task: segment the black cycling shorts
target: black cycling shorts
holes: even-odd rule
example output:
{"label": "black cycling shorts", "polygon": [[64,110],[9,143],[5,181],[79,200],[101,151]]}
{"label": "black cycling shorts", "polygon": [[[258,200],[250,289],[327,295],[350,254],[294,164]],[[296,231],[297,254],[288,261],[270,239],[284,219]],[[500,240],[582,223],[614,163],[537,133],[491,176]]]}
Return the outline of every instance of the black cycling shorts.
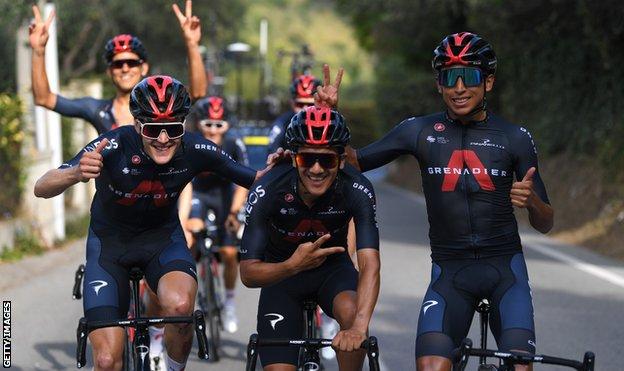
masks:
{"label": "black cycling shorts", "polygon": [[189,218],[197,218],[205,221],[209,208],[213,211],[216,217],[217,235],[218,240],[216,242],[218,246],[237,246],[241,243],[237,238],[235,233],[228,231],[225,227],[225,222],[230,211],[231,199],[226,192],[216,189],[209,192],[193,192],[193,196]]}
{"label": "black cycling shorts", "polygon": [[140,267],[145,274],[145,278],[152,291],[157,292],[158,282],[162,276],[171,271],[180,271],[188,274],[196,279],[195,263],[189,251],[180,224],[171,225],[145,231],[141,233],[127,234],[112,229],[100,229],[96,232],[90,227],[87,242],[87,255],[83,289],[84,297],[83,304],[85,316],[88,321],[101,320],[113,320],[126,318],[129,307],[130,294],[129,273],[131,267]]}
{"label": "black cycling shorts", "polygon": [[430,285],[424,298],[419,317],[415,352],[417,357],[434,355],[450,358],[452,350],[460,345],[461,340],[467,336],[478,301],[484,297],[490,301],[490,325],[499,349],[503,351],[516,350],[535,353],[535,337],[532,300],[527,271],[523,253],[517,254],[475,259],[463,259],[438,261],[433,263]]}
{"label": "black cycling shorts", "polygon": [[[285,279],[273,285],[261,289],[257,318],[257,330],[260,338],[300,339],[304,332],[303,304],[304,300],[315,300],[325,313],[333,317],[333,299],[342,291],[357,291],[358,274],[349,258],[345,255],[328,260],[318,268],[302,272],[294,276]],[[259,354],[260,360],[263,366],[276,363],[297,364],[299,349],[295,347],[259,347]]]}

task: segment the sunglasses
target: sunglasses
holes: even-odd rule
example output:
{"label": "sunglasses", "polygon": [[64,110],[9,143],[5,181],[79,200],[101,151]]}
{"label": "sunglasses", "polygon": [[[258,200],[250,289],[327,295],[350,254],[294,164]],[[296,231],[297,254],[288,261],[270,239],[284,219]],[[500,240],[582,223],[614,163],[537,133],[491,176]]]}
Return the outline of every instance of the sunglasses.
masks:
{"label": "sunglasses", "polygon": [[461,68],[453,68],[441,70],[438,76],[438,81],[441,86],[449,88],[454,87],[456,84],[458,79],[460,76],[465,87],[473,87],[481,85],[484,77],[482,72],[480,69],[471,67],[465,67]]}
{"label": "sunglasses", "polygon": [[157,140],[164,129],[169,139],[176,139],[182,137],[185,132],[184,122],[157,123],[151,123],[147,122],[145,123],[141,123],[141,135],[148,139]]}
{"label": "sunglasses", "polygon": [[304,153],[295,153],[295,160],[298,167],[307,168],[311,168],[318,162],[321,167],[325,169],[332,169],[337,167],[339,163],[340,159],[340,155],[333,153],[317,153],[308,152]]}
{"label": "sunglasses", "polygon": [[109,66],[114,69],[119,69],[123,68],[124,65],[128,65],[129,68],[139,67],[143,64],[143,60],[141,59],[122,59],[118,60],[110,61]]}
{"label": "sunglasses", "polygon": [[309,103],[295,102],[295,107],[300,109],[304,109],[313,105],[315,104],[313,103]]}
{"label": "sunglasses", "polygon": [[224,127],[225,125],[225,123],[221,121],[215,120],[200,120],[199,123],[202,126],[206,128],[215,128],[220,129]]}

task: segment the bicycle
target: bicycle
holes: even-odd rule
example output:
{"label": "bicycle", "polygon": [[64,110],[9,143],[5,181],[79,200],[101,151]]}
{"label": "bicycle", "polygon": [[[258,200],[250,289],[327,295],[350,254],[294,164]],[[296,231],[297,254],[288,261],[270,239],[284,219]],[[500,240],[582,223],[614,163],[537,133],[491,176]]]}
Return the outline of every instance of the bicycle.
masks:
{"label": "bicycle", "polygon": [[78,369],[86,366],[86,348],[88,335],[92,330],[108,327],[123,327],[129,330],[133,329],[135,334],[132,338],[128,335],[124,353],[124,370],[150,371],[149,344],[150,340],[148,326],[158,324],[193,323],[198,343],[198,357],[205,360],[209,359],[205,329],[204,313],[200,310],[196,310],[190,317],[160,317],[150,318],[142,317],[139,296],[139,283],[143,276],[141,269],[135,267],[130,270],[131,294],[133,301],[135,317],[120,320],[98,321],[88,322],[84,317],[80,319],[76,333],[77,338],[76,359]]}
{"label": "bicycle", "polygon": [[205,219],[205,229],[195,234],[195,239],[196,253],[199,254],[198,269],[198,303],[201,309],[206,316],[208,321],[208,330],[209,334],[208,345],[208,351],[212,356],[210,361],[217,362],[220,358],[219,352],[220,340],[220,333],[223,328],[223,324],[221,316],[224,305],[223,300],[224,295],[220,272],[218,253],[218,227],[216,223],[216,215],[213,210],[209,209]]}
{"label": "bicycle", "polygon": [[[478,303],[476,309],[479,313],[480,321],[480,344],[481,348],[473,348],[471,339],[465,338],[459,347],[453,351],[453,371],[461,371],[465,370],[470,356],[479,357],[479,364],[478,371],[513,371],[515,365],[526,365],[530,363],[537,363],[557,365],[573,368],[579,371],[594,371],[595,356],[593,352],[589,351],[585,353],[582,362],[574,360],[544,355],[538,355],[516,352],[505,352],[487,349],[487,336],[489,319],[490,305],[488,299],[481,299]],[[499,359],[499,365],[487,364],[487,357]]]}
{"label": "bicycle", "polygon": [[[280,346],[278,347],[291,346],[298,347],[300,350],[297,371],[314,371],[323,369],[319,352],[321,348],[332,346],[332,339],[321,339],[314,337],[318,329],[316,325],[317,305],[315,301],[309,300],[304,302],[304,334],[302,339],[260,339],[257,333],[251,334],[247,349],[247,356],[246,371],[255,371],[258,354],[258,347],[265,346]],[[361,348],[367,350],[367,354],[369,361],[369,369],[372,371],[379,371],[379,351],[377,337],[371,336],[361,344]]]}

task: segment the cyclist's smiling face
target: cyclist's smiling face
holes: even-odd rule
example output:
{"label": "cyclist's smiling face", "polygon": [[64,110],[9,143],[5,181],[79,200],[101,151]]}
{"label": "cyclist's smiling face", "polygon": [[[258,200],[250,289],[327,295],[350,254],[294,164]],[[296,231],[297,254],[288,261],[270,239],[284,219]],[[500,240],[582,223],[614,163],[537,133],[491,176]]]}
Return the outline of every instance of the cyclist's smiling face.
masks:
{"label": "cyclist's smiling face", "polygon": [[[147,74],[149,68],[147,63],[143,62],[142,64],[134,67],[129,66],[128,63],[124,63],[121,68],[110,66],[107,68],[107,72],[116,88],[123,93],[130,93],[133,87],[141,80],[143,76]],[[124,60],[140,60],[139,56],[132,52],[122,52],[114,55],[112,61]]]}
{"label": "cyclist's smiling face", "polygon": [[298,149],[297,153],[302,155],[327,154],[338,156],[338,163],[332,168],[324,168],[317,160],[311,167],[303,166],[297,163],[296,155],[293,159],[293,164],[297,169],[299,177],[299,191],[300,195],[304,200],[309,199],[314,199],[323,195],[330,187],[336,178],[339,170],[344,167],[344,160],[342,156],[339,156],[337,150],[329,147],[309,147],[303,146]]}
{"label": "cyclist's smiling face", "polygon": [[169,139],[166,131],[162,129],[157,139],[153,139],[147,138],[141,135],[141,131],[140,124],[136,122],[135,127],[142,139],[144,151],[156,164],[161,165],[168,163],[173,157],[175,153],[181,144],[181,138],[173,139]]}
{"label": "cyclist's smiling face", "polygon": [[[437,86],[448,109],[450,116],[455,119],[466,117],[483,101],[485,93],[492,90],[494,81],[494,75],[489,75],[480,85],[472,87],[467,87],[460,76],[453,87],[445,87],[439,84]],[[482,119],[486,118],[478,116],[485,116],[485,112],[480,112],[472,119]],[[463,68],[463,65],[457,65],[450,68]]]}
{"label": "cyclist's smiling face", "polygon": [[205,138],[213,142],[218,145],[222,144],[223,137],[229,128],[229,124],[227,121],[219,120],[203,120],[197,125]]}

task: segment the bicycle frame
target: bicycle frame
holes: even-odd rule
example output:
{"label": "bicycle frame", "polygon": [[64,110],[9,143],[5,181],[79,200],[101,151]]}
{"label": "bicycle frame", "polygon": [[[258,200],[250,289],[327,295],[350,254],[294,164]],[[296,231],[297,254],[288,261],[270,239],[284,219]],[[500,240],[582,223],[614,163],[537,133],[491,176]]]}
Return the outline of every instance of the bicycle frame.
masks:
{"label": "bicycle frame", "polygon": [[137,268],[132,268],[130,272],[130,278],[132,282],[132,293],[134,301],[135,318],[130,318],[123,320],[99,321],[94,321],[88,322],[84,317],[79,320],[79,324],[77,330],[77,344],[76,353],[77,367],[82,368],[86,363],[86,349],[88,334],[95,329],[110,327],[117,327],[132,328],[136,331],[132,342],[134,366],[134,370],[150,370],[149,349],[149,326],[158,324],[193,323],[198,341],[198,357],[205,360],[209,359],[205,329],[204,315],[202,311],[196,310],[191,317],[142,317],[141,314],[139,298],[139,282],[144,274]]}

